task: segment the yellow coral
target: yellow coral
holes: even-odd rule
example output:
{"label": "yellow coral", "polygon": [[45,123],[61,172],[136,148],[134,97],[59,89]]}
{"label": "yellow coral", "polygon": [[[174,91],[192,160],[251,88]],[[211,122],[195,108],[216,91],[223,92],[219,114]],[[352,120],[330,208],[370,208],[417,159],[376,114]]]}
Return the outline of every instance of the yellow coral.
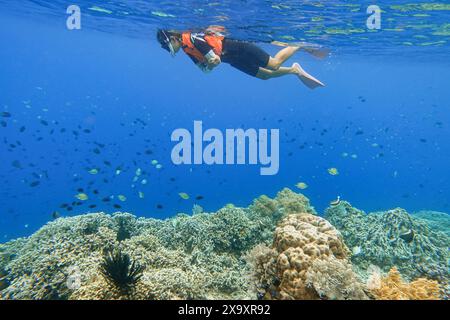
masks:
{"label": "yellow coral", "polygon": [[377,299],[382,300],[440,300],[440,288],[437,281],[421,278],[415,280],[409,283],[405,282],[402,278],[400,273],[395,266],[389,272],[387,276],[382,278],[381,281],[380,287],[372,290],[373,293]]}

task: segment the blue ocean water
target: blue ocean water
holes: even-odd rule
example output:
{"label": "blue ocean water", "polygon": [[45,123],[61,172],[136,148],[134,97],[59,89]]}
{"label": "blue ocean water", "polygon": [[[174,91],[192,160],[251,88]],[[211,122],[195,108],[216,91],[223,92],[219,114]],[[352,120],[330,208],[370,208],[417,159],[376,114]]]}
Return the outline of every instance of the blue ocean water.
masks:
{"label": "blue ocean water", "polygon": [[[260,194],[273,195],[285,186],[304,193],[320,213],[338,195],[367,212],[402,207],[411,212],[424,209],[450,212],[450,148],[449,35],[448,4],[437,2],[377,1],[383,11],[381,30],[369,31],[366,26],[368,2],[348,1],[186,1],[154,2],[142,1],[92,1],[0,1],[0,109],[1,113],[0,141],[0,236],[2,241],[30,234],[52,219],[55,211],[64,216],[103,211],[109,213],[124,211],[140,216],[162,218],[181,212],[190,213],[195,203],[212,212],[229,203],[245,207]],[[156,28],[198,30],[213,24],[224,25],[233,38],[256,42],[273,55],[281,48],[269,44],[270,40],[314,42],[331,49],[332,55],[326,60],[318,60],[299,52],[290,61],[297,61],[326,84],[326,88],[309,91],[293,76],[261,82],[224,64],[209,75],[202,74],[182,52],[173,59],[155,40]],[[178,128],[192,129],[194,120],[202,120],[205,128],[217,128],[224,131],[230,128],[275,128],[280,130],[280,172],[274,176],[259,176],[259,166],[244,165],[238,166],[174,165],[171,160],[171,133]],[[82,30],[68,30],[66,8],[75,3],[82,9]],[[90,199],[74,205],[78,193],[86,193]],[[299,181],[309,186],[304,190],[295,189]],[[329,175],[328,168],[338,168],[339,175]],[[190,200],[181,199],[179,192],[190,194]],[[153,159],[163,166],[160,170],[152,163]],[[126,202],[117,198],[125,195]]]}

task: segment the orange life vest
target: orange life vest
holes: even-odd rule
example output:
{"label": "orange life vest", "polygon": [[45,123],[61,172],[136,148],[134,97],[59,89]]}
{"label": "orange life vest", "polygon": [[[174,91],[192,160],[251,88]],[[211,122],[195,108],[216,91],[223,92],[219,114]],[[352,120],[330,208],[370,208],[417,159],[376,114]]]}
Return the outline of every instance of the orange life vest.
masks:
{"label": "orange life vest", "polygon": [[[199,50],[195,47],[191,40],[191,32],[187,32],[182,34],[182,47],[185,53],[190,56],[194,57],[201,62],[205,62],[206,60]],[[207,43],[213,49],[214,53],[220,57],[222,54],[223,46],[222,42],[224,38],[223,36],[211,35],[206,34],[203,38]]]}

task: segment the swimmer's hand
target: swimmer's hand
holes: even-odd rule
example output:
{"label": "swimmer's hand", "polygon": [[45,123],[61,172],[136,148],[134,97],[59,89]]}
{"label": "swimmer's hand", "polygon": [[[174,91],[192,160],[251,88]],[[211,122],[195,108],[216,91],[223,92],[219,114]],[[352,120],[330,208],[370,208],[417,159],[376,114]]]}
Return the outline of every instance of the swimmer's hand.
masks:
{"label": "swimmer's hand", "polygon": [[209,67],[208,64],[204,63],[198,63],[197,65],[204,73],[208,73],[212,71],[212,68]]}
{"label": "swimmer's hand", "polygon": [[214,55],[214,56],[209,58],[208,61],[208,66],[211,70],[212,69],[216,67],[221,63],[221,59],[220,58],[218,55]]}

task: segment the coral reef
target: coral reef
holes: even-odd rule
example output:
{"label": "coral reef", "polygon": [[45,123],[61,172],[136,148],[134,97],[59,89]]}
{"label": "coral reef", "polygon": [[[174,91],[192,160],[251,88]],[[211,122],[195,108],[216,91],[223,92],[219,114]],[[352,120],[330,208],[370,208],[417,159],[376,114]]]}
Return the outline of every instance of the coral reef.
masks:
{"label": "coral reef", "polygon": [[377,299],[382,300],[436,300],[440,299],[440,288],[438,282],[434,280],[429,280],[424,278],[420,278],[408,283],[403,280],[400,273],[395,266],[389,272],[387,276],[382,278],[379,287],[372,290],[373,293]]}
{"label": "coral reef", "polygon": [[[139,218],[127,213],[96,213],[57,219],[49,223],[29,237],[14,240],[0,245],[0,299],[255,299],[330,299],[407,298],[448,297],[448,254],[449,239],[447,234],[433,230],[432,222],[436,215],[411,216],[403,210],[397,209],[381,213],[365,214],[344,201],[326,211],[327,220],[318,216],[307,198],[284,188],[272,199],[266,196],[259,197],[247,208],[239,208],[230,204],[214,213],[208,213],[199,207],[194,207],[192,215],[182,213],[166,220]],[[402,282],[399,272],[408,280],[424,277],[410,283]],[[385,278],[383,274],[396,265],[399,271],[393,271]]]}
{"label": "coral reef", "polygon": [[[180,214],[167,220],[137,218],[131,214],[121,213],[110,215],[99,213],[57,219],[47,224],[30,237],[13,241],[0,245],[0,269],[2,273],[2,288],[0,298],[5,299],[248,299],[256,297],[250,287],[249,268],[242,256],[256,245],[272,240],[276,222],[293,208],[300,207],[307,211],[313,211],[305,197],[286,189],[279,193],[275,199],[264,198],[269,202],[275,204],[274,211],[269,213],[261,207],[239,208],[229,205],[215,213],[207,213],[197,210],[195,215]],[[101,273],[104,260],[104,252],[118,250],[145,269],[136,281],[131,281],[130,290],[123,290]],[[276,210],[278,219],[273,215]]]}
{"label": "coral reef", "polygon": [[450,239],[446,234],[433,230],[423,221],[412,216],[404,210],[399,208],[383,212],[367,214],[351,206],[348,202],[342,201],[338,206],[327,208],[325,217],[342,233],[345,243],[351,248],[355,248],[354,254],[351,259],[360,274],[367,275],[365,271],[371,265],[381,266],[383,272],[388,272],[391,267],[396,266],[401,273],[408,280],[420,277],[424,277],[437,280],[441,283],[447,283],[449,279],[449,251]]}
{"label": "coral reef", "polygon": [[421,211],[413,213],[412,212],[412,216],[425,222],[431,229],[435,231],[439,231],[444,233],[450,237],[450,215],[446,213],[434,211]]}
{"label": "coral reef", "polygon": [[276,197],[272,199],[265,195],[263,195],[253,201],[253,204],[248,208],[250,219],[259,221],[258,230],[263,242],[267,244],[271,243],[273,239],[273,232],[276,226],[282,218],[294,213],[304,212],[317,215],[315,209],[311,206],[308,198],[301,194],[298,194],[287,188],[285,188],[279,192],[278,192]]}
{"label": "coral reef", "polygon": [[[339,232],[327,221],[323,218],[306,213],[291,214],[284,218],[275,230],[274,240],[272,248],[256,247],[248,255],[247,260],[254,265],[254,276],[260,296],[269,299],[367,299],[363,286],[353,272],[350,264],[347,259],[349,251],[345,245]],[[335,273],[341,273],[338,277]]]}

